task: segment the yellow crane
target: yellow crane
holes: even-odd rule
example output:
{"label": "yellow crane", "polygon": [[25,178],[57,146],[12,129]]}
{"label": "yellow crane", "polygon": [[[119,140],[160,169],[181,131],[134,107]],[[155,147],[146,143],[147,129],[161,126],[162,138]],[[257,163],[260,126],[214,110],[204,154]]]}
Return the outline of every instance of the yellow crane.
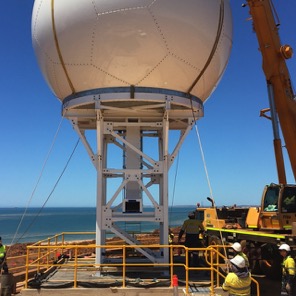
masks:
{"label": "yellow crane", "polygon": [[[244,247],[244,252],[248,255],[252,271],[258,268],[271,278],[280,278],[280,265],[282,259],[278,251],[278,244],[285,242],[291,246],[294,254],[296,250],[296,184],[287,184],[281,139],[281,132],[283,137],[295,179],[296,179],[296,100],[286,62],[293,54],[292,48],[288,45],[281,45],[279,34],[279,26],[276,21],[276,14],[271,0],[247,0],[247,4],[253,23],[253,28],[257,37],[262,58],[262,66],[266,78],[269,100],[269,108],[262,110],[261,114],[272,121],[274,137],[274,145],[279,184],[273,183],[264,187],[260,207],[227,207],[217,208],[213,200],[209,199],[212,203],[212,207],[197,207],[196,212],[196,219],[202,220],[207,233],[206,245],[226,243],[241,242]],[[266,115],[266,111],[270,111],[270,116]]]}
{"label": "yellow crane", "polygon": [[293,50],[289,45],[282,45],[280,40],[279,31],[279,25],[275,20],[275,11],[271,0],[247,0],[247,4],[249,8],[249,12],[252,18],[253,23],[253,27],[257,37],[263,62],[262,66],[267,82],[270,106],[271,118],[273,123],[274,139],[274,145],[277,168],[279,183],[283,185],[287,183],[286,179],[285,168],[283,157],[280,133],[277,122],[279,122],[289,157],[295,180],[296,178],[296,105],[295,94],[292,87],[289,71],[286,64],[286,59],[292,58]]}

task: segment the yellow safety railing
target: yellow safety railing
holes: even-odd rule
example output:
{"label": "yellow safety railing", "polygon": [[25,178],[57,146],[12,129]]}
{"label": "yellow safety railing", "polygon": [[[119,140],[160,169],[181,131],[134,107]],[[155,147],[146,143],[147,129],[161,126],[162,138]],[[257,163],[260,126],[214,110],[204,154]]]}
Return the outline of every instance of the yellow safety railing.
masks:
{"label": "yellow safety railing", "polygon": [[[63,264],[55,263],[51,266],[58,267],[63,266],[68,267],[72,267],[74,271],[74,278],[73,276],[74,287],[77,287],[77,272],[79,267],[84,267],[86,264],[78,262],[78,254],[83,252],[80,251],[86,248],[100,249],[111,250],[121,250],[122,263],[110,263],[112,262],[97,264],[99,263],[93,263],[93,266],[99,270],[101,270],[105,267],[118,267],[122,268],[123,289],[125,287],[125,283],[126,275],[128,267],[170,267],[171,280],[174,273],[174,267],[181,266],[187,270],[187,274],[189,269],[186,265],[188,265],[188,259],[186,255],[186,264],[178,263],[173,263],[174,249],[184,248],[187,254],[189,249],[181,245],[136,245],[97,245],[93,244],[85,245],[60,245],[59,248],[64,249],[71,250],[72,257],[71,260]],[[140,248],[159,249],[170,248],[170,263],[128,263],[127,258],[128,251],[133,251]],[[41,260],[36,260],[32,262],[29,260],[31,252],[35,254],[38,249],[42,248],[42,250],[45,248],[49,250],[45,254],[50,254],[53,252],[50,250],[56,250],[58,246],[52,245],[43,246],[33,245],[27,247],[27,261],[26,266],[27,270],[33,266],[38,269],[44,267],[48,267],[47,263],[41,263]],[[26,277],[26,286],[27,288],[28,277]],[[188,278],[188,275],[185,277]]]}
{"label": "yellow safety railing", "polygon": [[[67,238],[72,237],[79,235],[79,237],[95,237],[95,232],[64,232],[37,242],[32,245],[35,246],[40,246],[40,247],[31,252],[29,258],[27,258],[26,247],[22,244],[17,244],[10,246],[7,253],[6,262],[9,267],[10,272],[13,273],[16,279],[17,283],[21,286],[26,277],[28,278],[35,273],[43,271],[53,264],[56,252],[55,249],[50,249],[51,253],[47,253],[47,249],[42,249],[42,247],[49,245],[57,245],[57,251],[60,246],[65,244]],[[41,267],[41,263],[46,263],[47,263],[42,266]],[[30,263],[28,268],[27,262]],[[35,263],[39,262],[39,264]],[[35,264],[34,266],[31,264]]]}
{"label": "yellow safety railing", "polygon": [[[180,245],[175,246],[169,245],[124,245],[120,246],[116,245],[87,245],[88,248],[93,248],[97,250],[102,248],[106,250],[110,249],[115,250],[113,249],[121,250],[122,262],[118,263],[93,263],[93,267],[100,271],[105,267],[116,267],[122,269],[122,288],[126,288],[126,273],[130,267],[141,267],[144,271],[149,267],[168,267],[170,270],[171,284],[172,282],[172,278],[175,273],[175,268],[179,266],[183,267],[185,271],[185,278],[186,286],[185,288],[186,294],[189,294],[189,283],[190,281],[189,272],[193,270],[200,271],[202,270],[210,272],[210,295],[214,295],[215,291],[214,290],[215,286],[220,286],[219,280],[219,276],[225,277],[219,269],[219,263],[215,263],[218,255],[220,256],[219,252],[213,247],[194,249],[190,249]],[[140,248],[148,248],[152,249],[155,248],[170,248],[170,263],[129,263],[127,260],[127,255],[128,251]],[[86,267],[88,264],[78,262],[78,254],[87,246],[75,245],[63,245],[59,247],[69,250],[72,250],[73,257],[71,261],[61,264],[56,263],[52,265],[58,268],[61,266],[73,268],[73,284],[74,288],[77,288],[78,276],[77,274],[80,267]],[[206,252],[208,257],[207,258],[208,267],[189,267],[189,257],[188,253],[192,251]],[[183,247],[185,254],[185,264],[181,263],[174,263],[174,249]],[[28,271],[30,266],[34,266],[37,270],[45,267],[49,268],[47,263],[40,263],[42,260],[36,260],[30,263],[29,260],[26,265]],[[27,258],[30,258],[30,252],[36,249],[43,248],[46,246],[28,246],[28,251]],[[52,254],[51,250],[55,250],[56,246],[47,245],[47,252],[41,251],[44,254]],[[253,279],[257,286],[257,295],[260,295],[258,282]],[[28,280],[27,276],[25,286],[27,289]]]}
{"label": "yellow safety railing", "polygon": [[[26,262],[24,267],[25,273],[25,288],[28,288],[28,283],[34,272],[49,270],[52,268],[68,267],[73,269],[73,285],[76,289],[78,285],[78,274],[79,268],[89,266],[89,263],[79,262],[78,257],[86,254],[86,251],[93,250],[93,252],[100,252],[102,248],[107,252],[119,252],[118,256],[121,258],[121,262],[117,263],[107,262],[109,263],[95,263],[95,259],[91,264],[94,269],[99,272],[103,271],[106,267],[115,267],[121,269],[122,284],[122,288],[126,287],[127,274],[130,268],[135,267],[140,267],[144,269],[150,268],[161,267],[168,268],[170,274],[171,284],[174,274],[178,274],[181,268],[185,273],[185,290],[187,295],[189,294],[190,280],[190,271],[208,271],[210,275],[210,294],[214,295],[214,288],[221,286],[220,277],[224,278],[225,276],[221,270],[227,259],[220,251],[226,247],[218,245],[210,246],[206,248],[188,248],[182,245],[163,245],[155,244],[151,245],[147,244],[139,245],[126,245],[122,242],[104,245],[88,244],[78,244],[78,242],[73,243],[67,241],[68,236],[79,235],[80,238],[83,234],[90,235],[94,235],[94,232],[83,233],[79,232],[65,232],[42,241],[40,241],[32,245],[27,246]],[[170,259],[168,263],[133,263],[129,262],[128,258],[131,253],[136,253],[138,248],[146,248],[158,250],[163,249],[169,249],[169,257]],[[189,266],[190,252],[197,252],[202,253],[208,266],[202,267],[193,267]],[[181,263],[174,261],[174,256],[180,249],[184,254],[184,258]],[[67,253],[71,260],[66,261],[63,263],[59,263],[58,256],[64,254]],[[252,280],[256,285],[257,289],[257,296],[260,296],[259,284],[253,277]],[[18,259],[17,255],[14,260]]]}

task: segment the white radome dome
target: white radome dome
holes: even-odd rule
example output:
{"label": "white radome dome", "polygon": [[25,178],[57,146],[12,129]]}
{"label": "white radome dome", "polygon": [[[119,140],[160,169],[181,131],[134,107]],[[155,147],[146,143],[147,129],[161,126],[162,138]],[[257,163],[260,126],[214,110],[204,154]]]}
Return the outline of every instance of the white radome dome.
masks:
{"label": "white radome dome", "polygon": [[47,82],[56,96],[62,101],[73,94],[95,89],[133,86],[138,87],[147,87],[172,90],[191,94],[197,97],[203,102],[209,97],[222,76],[228,61],[232,44],[232,21],[229,0],[123,0],[61,0],[57,1],[45,0],[35,0],[32,18],[32,36],[34,49],[42,72]]}

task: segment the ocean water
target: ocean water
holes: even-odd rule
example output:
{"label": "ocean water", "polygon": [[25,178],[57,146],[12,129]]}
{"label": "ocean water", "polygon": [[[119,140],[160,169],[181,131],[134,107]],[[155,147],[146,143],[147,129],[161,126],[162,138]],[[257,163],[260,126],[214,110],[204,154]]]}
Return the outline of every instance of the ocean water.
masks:
{"label": "ocean water", "polygon": [[[42,209],[34,208],[30,208],[26,210],[23,208],[0,208],[0,220],[1,230],[0,235],[4,244],[20,243],[25,242],[34,242],[48,238],[63,232],[95,232],[96,216],[96,208],[46,208]],[[188,212],[194,210],[195,206],[175,206],[169,208],[169,227],[180,226],[187,217]],[[158,227],[158,224],[146,222],[138,222],[130,224],[127,226],[122,222],[121,227],[128,231],[133,231],[136,233],[142,232],[143,233],[152,231]],[[65,240],[75,240],[94,239],[95,235],[76,235],[74,236],[68,235]],[[149,211],[150,209],[144,209]]]}

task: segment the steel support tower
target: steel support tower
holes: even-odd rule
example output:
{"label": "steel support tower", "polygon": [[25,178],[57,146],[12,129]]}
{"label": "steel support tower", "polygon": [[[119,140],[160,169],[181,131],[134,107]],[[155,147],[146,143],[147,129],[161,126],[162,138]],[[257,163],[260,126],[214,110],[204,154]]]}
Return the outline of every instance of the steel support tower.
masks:
{"label": "steel support tower", "polygon": [[[141,222],[152,223],[159,229],[160,237],[160,244],[168,245],[168,197],[169,193],[168,182],[169,171],[186,137],[189,133],[195,121],[203,115],[203,104],[201,100],[187,93],[164,89],[131,86],[125,87],[103,88],[77,93],[66,98],[63,102],[62,110],[63,116],[69,119],[84,145],[97,172],[97,201],[96,224],[96,245],[106,245],[106,235],[110,232],[123,239],[129,245],[140,245],[139,241],[130,233],[133,226],[133,234],[139,232]],[[169,253],[167,248],[157,251],[147,248],[140,248],[136,249],[152,262],[159,263],[169,261]],[[104,263],[104,250],[100,249],[96,255],[96,264]],[[173,129],[178,134],[177,141],[174,136],[174,143],[170,142],[170,133]],[[151,207],[144,207],[145,202]]]}

